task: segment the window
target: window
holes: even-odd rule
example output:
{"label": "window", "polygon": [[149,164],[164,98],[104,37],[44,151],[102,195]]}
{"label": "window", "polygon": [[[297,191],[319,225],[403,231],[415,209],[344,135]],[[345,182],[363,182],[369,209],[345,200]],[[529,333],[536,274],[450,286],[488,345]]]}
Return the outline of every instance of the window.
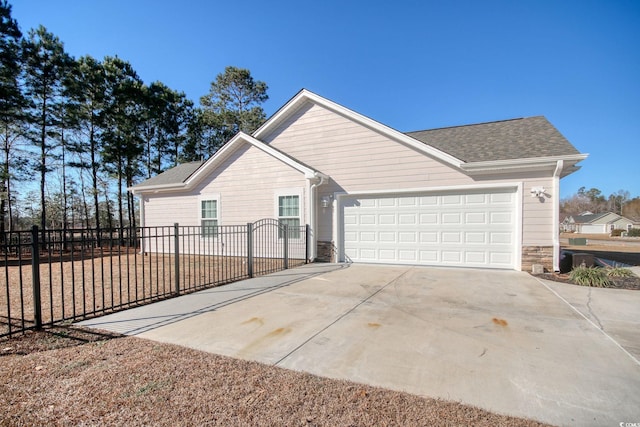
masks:
{"label": "window", "polygon": [[[300,208],[299,203],[300,197],[297,195],[278,196],[278,220],[281,225],[286,225],[289,227],[288,236],[290,238],[300,238]],[[278,238],[283,238],[283,230],[279,230]]]}
{"label": "window", "polygon": [[202,237],[217,237],[218,233],[218,200],[201,200],[201,233]]}

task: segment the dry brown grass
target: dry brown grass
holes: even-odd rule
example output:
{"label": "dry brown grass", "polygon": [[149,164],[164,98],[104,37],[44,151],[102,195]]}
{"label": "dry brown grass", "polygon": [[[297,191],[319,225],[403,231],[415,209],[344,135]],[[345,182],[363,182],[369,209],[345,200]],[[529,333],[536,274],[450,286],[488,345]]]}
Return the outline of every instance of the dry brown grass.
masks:
{"label": "dry brown grass", "polygon": [[30,334],[20,338],[0,341],[2,352],[0,368],[0,400],[3,404],[0,420],[1,426],[62,425],[143,425],[166,426],[186,425],[325,426],[370,426],[374,425],[423,426],[427,425],[494,426],[537,426],[541,423],[499,415],[466,405],[416,396],[344,381],[337,381],[251,362],[242,361],[167,344],[161,344],[133,337],[117,338],[79,329],[58,329]]}

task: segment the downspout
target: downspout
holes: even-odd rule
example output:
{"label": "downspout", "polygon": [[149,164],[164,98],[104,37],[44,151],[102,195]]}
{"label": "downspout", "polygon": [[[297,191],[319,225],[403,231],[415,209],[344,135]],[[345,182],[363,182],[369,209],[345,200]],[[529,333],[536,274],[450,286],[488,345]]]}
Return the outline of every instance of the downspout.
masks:
{"label": "downspout", "polygon": [[559,193],[560,189],[560,175],[564,166],[563,160],[558,160],[553,176],[553,190],[554,194],[553,201],[553,267],[554,271],[560,271],[560,245],[559,238],[560,230],[559,217],[560,195]]}
{"label": "downspout", "polygon": [[316,199],[317,187],[323,185],[327,182],[327,178],[325,175],[315,172],[314,177],[309,179],[309,182],[314,181],[309,187],[309,203],[310,211],[309,213],[311,230],[311,241],[306,244],[311,244],[310,251],[310,261],[316,260],[317,254],[317,206]]}

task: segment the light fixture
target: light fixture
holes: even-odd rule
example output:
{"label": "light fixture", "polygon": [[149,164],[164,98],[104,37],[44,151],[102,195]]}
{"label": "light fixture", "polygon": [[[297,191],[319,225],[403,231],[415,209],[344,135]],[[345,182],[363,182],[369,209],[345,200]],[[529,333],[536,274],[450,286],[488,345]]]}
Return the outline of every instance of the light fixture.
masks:
{"label": "light fixture", "polygon": [[331,202],[331,196],[323,196],[321,199],[321,206],[324,208],[326,208],[330,206]]}
{"label": "light fixture", "polygon": [[538,197],[538,198],[542,197],[545,193],[546,191],[544,187],[532,187],[530,191],[531,193],[531,197]]}

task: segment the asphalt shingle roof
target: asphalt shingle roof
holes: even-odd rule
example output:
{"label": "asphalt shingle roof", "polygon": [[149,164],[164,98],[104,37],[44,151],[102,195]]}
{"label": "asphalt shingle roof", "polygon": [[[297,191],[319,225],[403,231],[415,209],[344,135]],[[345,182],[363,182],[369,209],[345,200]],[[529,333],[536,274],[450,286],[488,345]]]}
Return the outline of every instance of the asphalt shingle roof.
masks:
{"label": "asphalt shingle roof", "polygon": [[452,127],[410,132],[405,134],[466,162],[474,162],[569,155],[580,153],[544,116],[531,117]]}
{"label": "asphalt shingle roof", "polygon": [[606,213],[604,214],[600,213],[598,214],[593,214],[577,215],[573,217],[575,223],[588,223],[592,222],[602,216],[606,215]]}
{"label": "asphalt shingle roof", "polygon": [[148,179],[136,185],[135,187],[175,184],[183,183],[202,165],[202,161],[193,161],[195,162],[182,163],[177,166]]}

